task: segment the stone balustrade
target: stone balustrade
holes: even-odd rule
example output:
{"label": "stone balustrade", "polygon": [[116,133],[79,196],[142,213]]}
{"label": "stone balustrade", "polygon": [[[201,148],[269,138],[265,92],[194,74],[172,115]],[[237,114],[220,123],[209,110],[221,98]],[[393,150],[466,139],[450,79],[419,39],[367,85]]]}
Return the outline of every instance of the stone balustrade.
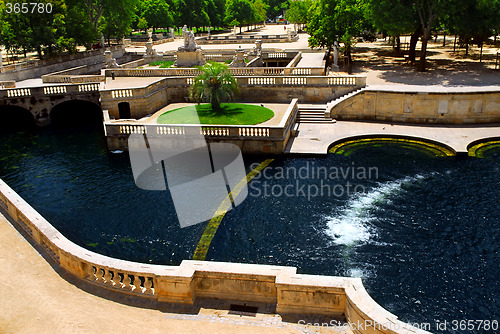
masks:
{"label": "stone balustrade", "polygon": [[275,303],[277,313],[302,315],[317,314],[328,316],[345,315],[349,328],[355,333],[386,334],[424,334],[428,332],[411,326],[402,322],[371,299],[359,278],[349,278],[296,274],[296,268],[266,265],[194,261],[184,261],[178,266],[152,265],[121,260],[101,255],[76,245],[63,235],[7,185],[4,181],[0,179],[0,205],[15,223],[19,224],[35,242],[42,247],[58,266],[77,278],[88,282],[98,287],[133,297],[180,304],[193,304],[196,298],[217,298],[244,302]]}
{"label": "stone balustrade", "polygon": [[[98,55],[103,53],[105,49],[99,49],[97,50],[91,50],[69,55],[65,55],[49,59],[50,60],[33,60],[4,66],[0,68],[0,73],[6,73],[6,72],[23,70],[25,69],[39,67],[45,67],[51,65],[58,64],[63,62],[81,59]],[[115,46],[107,47],[106,50],[115,51],[122,49],[124,47],[121,45],[117,45]]]}
{"label": "stone balustrade", "polygon": [[95,92],[99,92],[99,84],[95,83],[91,83],[87,84],[64,85],[54,86],[37,87],[29,88],[16,88],[10,89],[0,90],[0,98],[9,98],[37,96],[43,95],[47,96],[52,95],[59,95],[72,93]]}
{"label": "stone balustrade", "polygon": [[16,82],[14,81],[0,81],[0,89],[15,88],[16,86]]}
{"label": "stone balustrade", "polygon": [[[117,69],[108,69],[104,70],[105,76],[110,78],[113,72],[115,77],[159,77],[182,76],[190,76],[194,77],[199,75],[203,72],[195,68],[146,68],[142,69],[128,68],[119,68]],[[324,67],[297,68],[293,67],[245,67],[243,68],[230,68],[229,70],[232,76],[267,76],[294,75],[317,76],[324,75]]]}

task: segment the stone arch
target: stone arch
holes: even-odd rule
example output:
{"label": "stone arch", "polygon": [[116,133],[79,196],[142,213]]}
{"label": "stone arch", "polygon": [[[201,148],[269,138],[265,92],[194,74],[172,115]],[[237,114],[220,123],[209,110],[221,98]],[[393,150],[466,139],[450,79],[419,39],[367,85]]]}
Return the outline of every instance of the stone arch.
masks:
{"label": "stone arch", "polygon": [[20,106],[10,105],[1,105],[0,108],[0,131],[4,132],[7,131],[16,131],[26,129],[30,129],[35,127],[35,119],[32,113],[26,108]]}
{"label": "stone arch", "polygon": [[58,127],[76,127],[92,125],[101,123],[103,118],[101,106],[93,101],[82,99],[74,99],[61,102],[56,105],[51,109],[50,115],[51,125]]}

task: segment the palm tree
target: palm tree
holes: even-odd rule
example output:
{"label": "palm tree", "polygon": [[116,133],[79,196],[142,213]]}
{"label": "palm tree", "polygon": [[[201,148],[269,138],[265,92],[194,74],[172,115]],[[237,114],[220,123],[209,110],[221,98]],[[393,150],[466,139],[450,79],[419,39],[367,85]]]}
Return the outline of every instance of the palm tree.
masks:
{"label": "palm tree", "polygon": [[195,78],[193,84],[190,89],[190,98],[198,103],[202,101],[208,101],[211,105],[212,111],[219,111],[221,108],[221,102],[224,100],[231,100],[238,92],[238,87],[237,80],[230,74],[228,65],[214,62],[209,62],[202,66],[198,67],[203,73]]}

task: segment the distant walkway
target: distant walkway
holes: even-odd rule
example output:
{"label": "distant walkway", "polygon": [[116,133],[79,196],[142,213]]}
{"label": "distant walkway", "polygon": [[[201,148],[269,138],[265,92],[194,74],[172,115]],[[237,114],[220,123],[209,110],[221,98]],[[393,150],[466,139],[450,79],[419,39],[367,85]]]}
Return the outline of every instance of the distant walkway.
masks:
{"label": "distant walkway", "polygon": [[297,137],[291,139],[285,152],[293,154],[327,154],[328,148],[332,143],[352,137],[372,135],[385,136],[404,136],[430,140],[447,145],[458,153],[465,153],[469,144],[477,140],[500,136],[500,125],[479,125],[471,126],[465,125],[461,126],[443,125],[408,125],[384,123],[361,122],[345,121],[341,121],[331,124],[321,124],[303,123],[299,125]]}

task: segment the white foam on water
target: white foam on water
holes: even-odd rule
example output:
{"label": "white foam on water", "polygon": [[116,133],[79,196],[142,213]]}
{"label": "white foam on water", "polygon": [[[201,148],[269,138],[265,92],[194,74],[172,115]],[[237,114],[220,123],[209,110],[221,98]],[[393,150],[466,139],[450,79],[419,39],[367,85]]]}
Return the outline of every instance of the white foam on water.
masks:
{"label": "white foam on water", "polygon": [[391,202],[388,196],[396,194],[401,191],[401,186],[425,178],[421,175],[417,175],[413,177],[405,177],[403,179],[380,183],[376,187],[365,193],[357,194],[347,202],[346,206],[335,215],[326,217],[327,223],[326,233],[332,238],[334,243],[349,246],[368,242],[376,233],[370,223],[375,217],[372,216],[370,210],[381,204],[386,204]]}

